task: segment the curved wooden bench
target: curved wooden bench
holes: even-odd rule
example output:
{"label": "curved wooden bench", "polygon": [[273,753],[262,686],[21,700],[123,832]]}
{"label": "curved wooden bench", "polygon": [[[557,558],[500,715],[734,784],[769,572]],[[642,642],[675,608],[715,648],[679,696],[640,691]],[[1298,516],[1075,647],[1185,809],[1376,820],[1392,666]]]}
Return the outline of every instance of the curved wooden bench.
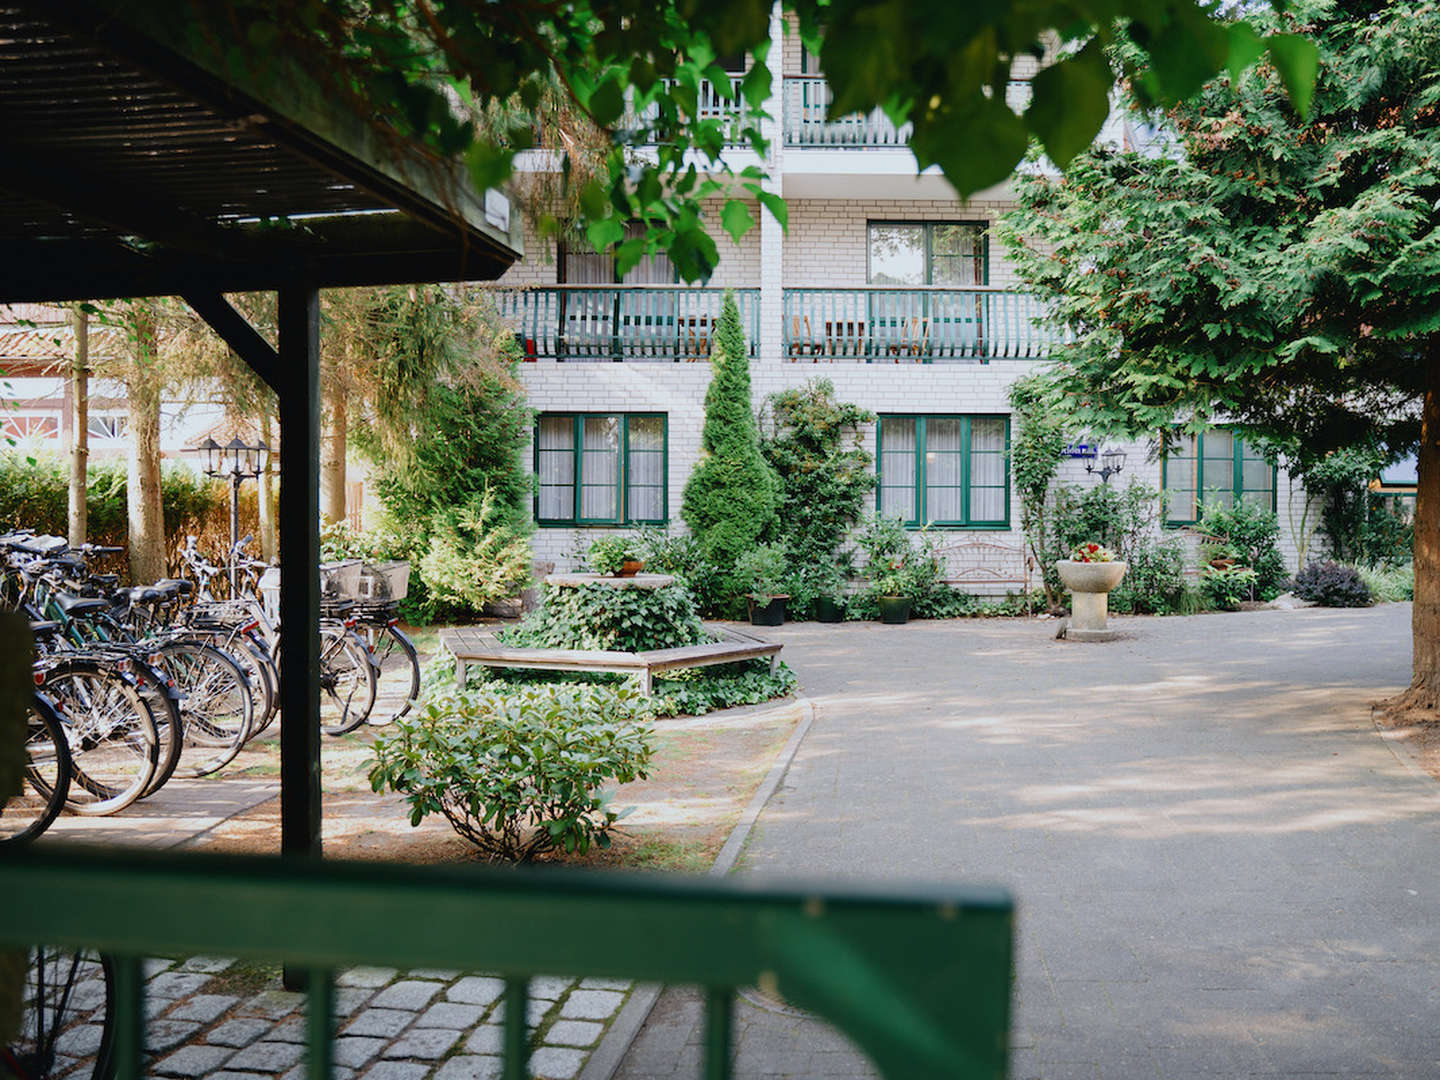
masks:
{"label": "curved wooden bench", "polygon": [[478,627],[441,630],[440,643],[455,657],[457,686],[464,689],[469,665],[565,671],[632,672],[639,675],[641,693],[648,696],[652,693],[654,676],[667,671],[768,658],[772,673],[777,670],[782,645],[764,640],[732,627],[706,623],[705,629],[722,640],[695,645],[637,652],[524,648],[503,645],[493,631]]}

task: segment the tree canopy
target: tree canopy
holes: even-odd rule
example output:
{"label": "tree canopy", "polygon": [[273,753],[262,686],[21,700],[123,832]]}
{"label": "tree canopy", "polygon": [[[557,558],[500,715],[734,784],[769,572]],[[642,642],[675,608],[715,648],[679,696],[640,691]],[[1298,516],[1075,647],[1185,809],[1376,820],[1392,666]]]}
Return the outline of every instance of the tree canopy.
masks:
{"label": "tree canopy", "polygon": [[[584,118],[609,135],[610,149],[598,167],[584,140],[548,140],[565,178],[573,181],[588,236],[598,250],[615,245],[622,271],[662,246],[686,281],[707,277],[719,258],[700,205],[707,198],[725,197],[722,226],[738,237],[754,223],[748,204],[757,199],[784,224],[784,201],[768,189],[759,165],[728,176],[719,161],[728,133],[765,154],[762,105],[770,96],[770,0],[580,0],[562,5],[543,0],[480,3],[447,0],[231,0],[228,16],[248,37],[247,63],[299,63],[365,112],[383,132],[421,139],[443,158],[463,156],[477,185],[491,187],[511,177],[517,154],[537,146],[537,118],[553,115],[557,82]],[[1093,139],[1107,116],[1114,75],[1104,53],[1122,19],[1136,47],[1124,71],[1138,94],[1153,102],[1179,101],[1224,66],[1237,72],[1265,54],[1303,109],[1314,72],[1314,46],[1283,27],[1263,39],[1246,25],[1226,25],[1211,18],[1212,5],[1191,0],[1039,0],[1024,4],[943,0],[783,0],[833,89],[832,116],[882,107],[896,122],[913,124],[912,147],[921,168],[938,164],[962,197],[1007,178],[1033,137],[1062,165]],[[1016,60],[1028,56],[1052,60],[1033,81],[1033,100],[1019,117],[1006,106],[1004,90]],[[728,131],[728,118],[703,116],[699,104],[705,79],[743,109],[740,131]],[[731,78],[718,59],[746,53],[754,60],[743,77]],[[648,233],[624,240],[623,222],[647,222]],[[193,6],[197,26],[214,19],[213,7]]]}

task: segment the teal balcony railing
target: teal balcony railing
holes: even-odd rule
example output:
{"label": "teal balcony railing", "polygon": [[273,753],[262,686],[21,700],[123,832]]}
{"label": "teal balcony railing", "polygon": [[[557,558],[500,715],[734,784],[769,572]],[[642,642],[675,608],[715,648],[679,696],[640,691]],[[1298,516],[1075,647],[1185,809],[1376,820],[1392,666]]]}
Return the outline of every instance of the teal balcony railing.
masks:
{"label": "teal balcony railing", "polygon": [[791,288],[784,290],[784,355],[789,360],[921,363],[1008,358],[1040,358],[1048,355],[1053,344],[1060,340],[1056,332],[1035,322],[1045,314],[1040,303],[1029,294],[991,287],[948,288],[879,286],[853,289]]}
{"label": "teal balcony railing", "polygon": [[[562,285],[538,287],[496,288],[489,290],[501,319],[518,335],[527,359],[551,359],[568,362],[665,361],[676,362],[708,360],[726,289],[702,287]],[[752,357],[755,353],[759,330],[759,290],[754,288],[733,289]]]}
{"label": "teal balcony railing", "polygon": [[335,1002],[332,974],[348,964],[488,972],[505,978],[502,1080],[528,1077],[527,988],[532,974],[598,976],[705,987],[704,1077],[725,1080],[732,1074],[734,1001],[737,989],[760,984],[837,1025],[890,1080],[1003,1080],[1006,1068],[1013,959],[1013,906],[1001,890],[935,888],[898,895],[876,891],[762,888],[722,880],[289,860],[215,855],[63,850],[0,851],[0,947],[23,949],[33,944],[102,950],[114,956],[113,1028],[117,1080],[136,1080],[146,1073],[144,956],[200,954],[286,962],[294,972],[307,972],[308,1077],[319,1080],[334,1076]]}
{"label": "teal balcony railing", "polygon": [[[911,129],[909,124],[897,127],[882,110],[852,114],[831,120],[826,117],[833,96],[823,75],[785,76],[783,89],[784,139],[786,146],[809,147],[902,148],[907,146]],[[1014,111],[1022,111],[1028,103],[1031,89],[1029,81],[1011,81],[1006,88],[1006,101]]]}

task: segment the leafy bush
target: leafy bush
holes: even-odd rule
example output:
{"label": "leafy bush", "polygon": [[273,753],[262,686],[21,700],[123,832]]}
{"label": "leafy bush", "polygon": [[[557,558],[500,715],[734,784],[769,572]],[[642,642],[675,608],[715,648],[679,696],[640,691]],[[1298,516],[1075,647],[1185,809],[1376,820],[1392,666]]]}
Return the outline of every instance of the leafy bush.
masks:
{"label": "leafy bush", "polygon": [[659,526],[648,526],[641,529],[638,537],[646,566],[648,571],[672,575],[678,578],[690,592],[699,611],[707,615],[717,612],[725,599],[722,573],[719,568],[706,557],[698,540],[690,534],[670,534]]}
{"label": "leafy bush", "polygon": [[773,527],[779,495],[778,479],[760,451],[757,427],[751,404],[751,386],[746,346],[733,294],[727,292],[715,334],[712,364],[714,373],[706,395],[706,412],[702,435],[702,455],[683,491],[682,516],[709,561],[719,568],[726,589],[731,595],[744,591],[733,580],[734,567],[741,554],[755,545]]}
{"label": "leafy bush", "polygon": [[1359,572],[1353,567],[1329,561],[1309,563],[1295,578],[1293,591],[1301,598],[1327,607],[1359,607],[1369,605],[1372,601],[1370,591]]}
{"label": "leafy bush", "polygon": [[1367,514],[1360,528],[1360,551],[1368,563],[1397,565],[1408,562],[1413,558],[1414,536],[1413,521],[1405,520],[1386,505],[1384,496],[1367,492],[1368,500]]}
{"label": "leafy bush", "polygon": [[429,615],[446,605],[462,611],[480,611],[486,605],[514,595],[531,580],[531,550],[526,536],[497,520],[503,513],[487,491],[481,499],[451,515],[438,515],[426,550],[419,559],[419,575],[428,590]]}
{"label": "leafy bush", "polygon": [[1279,548],[1279,529],[1276,516],[1273,512],[1241,502],[1231,507],[1212,504],[1204,509],[1199,525],[1200,531],[1223,540],[1241,563],[1256,572],[1254,591],[1258,599],[1268,602],[1284,590],[1289,575]]}
{"label": "leafy bush", "polygon": [[[1008,395],[1012,409],[1011,466],[1020,506],[1020,524],[1031,556],[1040,564],[1049,564],[1054,524],[1050,511],[1050,492],[1072,436],[1074,421],[1064,399],[1055,393],[1053,381],[1041,371],[1017,379],[1012,383]],[[1048,604],[1057,607],[1061,598],[1057,579],[1042,580]]]}
{"label": "leafy bush", "polygon": [[589,547],[586,561],[594,573],[609,576],[618,575],[627,561],[641,560],[640,544],[634,538],[623,535],[610,535],[596,540]]}
{"label": "leafy bush", "polygon": [[951,591],[941,583],[942,563],[929,534],[921,533],[916,544],[900,520],[876,515],[868,522],[856,539],[857,545],[866,557],[864,572],[869,582],[865,591],[875,601],[882,596],[896,596],[910,598],[918,608],[930,600],[936,593]]}
{"label": "leafy bush", "polygon": [[788,590],[792,595],[791,610],[807,610],[816,595],[831,594],[830,576],[839,576],[842,560],[840,549],[849,531],[861,519],[865,500],[876,484],[872,455],[862,447],[860,426],[874,421],[874,414],[853,404],[836,402],[833,384],[824,378],[769,395],[762,421],[761,451],[779,479],[779,512],[774,531],[795,571]]}
{"label": "leafy bush", "polygon": [[783,591],[789,594],[790,598],[787,604],[787,611],[792,618],[802,619],[812,615],[817,599],[828,598],[840,602],[845,601],[846,579],[838,564],[830,563],[792,566],[784,581]]}
{"label": "leafy bush", "polygon": [[679,582],[656,589],[617,588],[598,582],[575,586],[543,585],[541,606],[501,636],[506,643],[514,646],[632,652],[699,644],[709,640],[688,591]]}
{"label": "leafy bush", "polygon": [[612,808],[605,783],[626,783],[646,776],[653,740],[648,702],[627,688],[573,685],[521,687],[505,694],[454,690],[429,696],[413,718],[404,718],[376,739],[369,775],[373,791],[391,790],[406,796],[412,826],[439,812],[488,859],[525,862],[552,851],[584,854],[593,845],[608,847],[610,830],[623,815]]}
{"label": "leafy bush", "polygon": [[782,663],[772,675],[767,661],[752,661],[741,664],[682,670],[655,679],[653,702],[656,716],[699,715],[719,709],[762,703],[792,693],[798,681],[790,668]]}
{"label": "leafy bush", "polygon": [[756,599],[766,599],[786,593],[785,582],[787,561],[784,547],[779,544],[761,544],[741,554],[736,564],[734,580],[750,596]]}
{"label": "leafy bush", "polygon": [[[1137,481],[1125,488],[1107,484],[1088,487],[1062,486],[1056,489],[1048,520],[1048,551],[1041,563],[1047,597],[1064,595],[1054,564],[1057,559],[1068,558],[1077,546],[1098,541],[1130,566],[1125,581],[1111,594],[1110,605],[1118,612],[1166,611],[1179,586],[1178,576],[1157,572],[1172,563],[1171,546],[1155,540],[1162,506],[1157,490]],[[1161,595],[1150,595],[1149,588],[1158,588]]]}
{"label": "leafy bush", "polygon": [[1249,598],[1258,578],[1256,571],[1249,567],[1233,566],[1224,568],[1207,567],[1201,574],[1200,587],[1204,596],[1215,609],[1230,611],[1237,610],[1241,603]]}
{"label": "leafy bush", "polygon": [[1411,563],[1395,566],[1369,565],[1362,564],[1356,568],[1375,602],[1396,602],[1414,600],[1414,569]]}
{"label": "leafy bush", "polygon": [[1184,552],[1177,540],[1158,541],[1144,538],[1137,542],[1127,556],[1127,572],[1119,585],[1109,595],[1109,608],[1117,613],[1164,614],[1180,614],[1185,606]]}

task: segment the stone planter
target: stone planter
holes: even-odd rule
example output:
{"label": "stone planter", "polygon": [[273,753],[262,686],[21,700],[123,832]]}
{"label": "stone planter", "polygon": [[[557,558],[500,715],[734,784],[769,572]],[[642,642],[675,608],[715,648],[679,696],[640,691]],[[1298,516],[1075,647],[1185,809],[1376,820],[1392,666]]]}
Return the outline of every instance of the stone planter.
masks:
{"label": "stone planter", "polygon": [[1081,641],[1112,641],[1121,635],[1107,627],[1108,593],[1118,585],[1126,573],[1127,564],[1121,561],[1087,563],[1060,559],[1055,565],[1062,583],[1072,593],[1072,616],[1065,633],[1067,639]]}

